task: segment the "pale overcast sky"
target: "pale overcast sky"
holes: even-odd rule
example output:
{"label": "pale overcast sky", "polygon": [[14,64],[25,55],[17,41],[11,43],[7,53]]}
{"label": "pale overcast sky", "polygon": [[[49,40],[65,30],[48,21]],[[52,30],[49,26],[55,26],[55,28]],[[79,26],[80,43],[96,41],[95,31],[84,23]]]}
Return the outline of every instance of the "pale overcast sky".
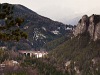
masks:
{"label": "pale overcast sky", "polygon": [[54,20],[63,22],[64,23],[71,23],[71,19],[75,19],[74,18],[76,19],[79,15],[79,17],[83,15],[84,14],[89,14],[87,15],[96,14],[100,14],[100,9],[99,11],[100,7],[100,0],[0,0],[1,3],[8,3],[17,4],[21,4],[29,8],[34,11],[43,16],[48,17]]}

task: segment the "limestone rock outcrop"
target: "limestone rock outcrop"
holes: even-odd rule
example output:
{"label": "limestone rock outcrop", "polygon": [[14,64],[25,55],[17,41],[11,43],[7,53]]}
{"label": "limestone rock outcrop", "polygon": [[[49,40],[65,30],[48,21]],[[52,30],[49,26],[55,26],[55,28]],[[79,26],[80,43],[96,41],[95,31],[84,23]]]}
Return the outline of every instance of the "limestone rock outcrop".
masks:
{"label": "limestone rock outcrop", "polygon": [[81,18],[83,19],[80,19],[79,23],[78,23],[76,28],[75,28],[73,33],[76,37],[78,34],[81,34],[87,31],[88,25],[88,17],[89,16],[85,15]]}
{"label": "limestone rock outcrop", "polygon": [[100,39],[100,15],[94,15],[93,13],[93,15],[89,17],[86,15],[83,16],[81,20],[80,18],[80,20],[77,25],[77,26],[74,30],[73,34],[75,35],[73,36],[76,36],[85,32],[89,32],[89,33],[91,37],[91,39],[93,39],[95,41],[99,39]]}

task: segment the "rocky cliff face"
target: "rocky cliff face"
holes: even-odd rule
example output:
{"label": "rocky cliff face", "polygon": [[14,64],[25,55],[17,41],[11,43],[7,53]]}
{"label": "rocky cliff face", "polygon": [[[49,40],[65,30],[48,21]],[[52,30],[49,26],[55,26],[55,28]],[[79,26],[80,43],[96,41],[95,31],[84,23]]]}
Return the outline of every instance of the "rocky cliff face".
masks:
{"label": "rocky cliff face", "polygon": [[78,34],[81,34],[87,31],[88,27],[88,17],[89,16],[85,15],[81,18],[83,19],[80,19],[79,23],[78,23],[76,28],[75,28],[74,32],[73,32],[76,37]]}
{"label": "rocky cliff face", "polygon": [[89,32],[89,33],[91,37],[91,40],[92,38],[95,42],[97,39],[100,39],[100,15],[94,15],[93,13],[93,15],[89,17],[86,15],[83,16],[81,20],[80,18],[80,21],[79,21],[77,26],[74,30],[73,34],[75,35],[73,36],[76,36],[83,33],[88,32]]}

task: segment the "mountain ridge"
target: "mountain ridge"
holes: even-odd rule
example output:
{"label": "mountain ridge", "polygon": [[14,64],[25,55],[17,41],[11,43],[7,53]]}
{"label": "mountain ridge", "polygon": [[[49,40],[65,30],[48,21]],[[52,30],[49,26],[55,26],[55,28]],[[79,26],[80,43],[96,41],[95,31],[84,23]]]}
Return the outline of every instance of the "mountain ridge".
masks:
{"label": "mountain ridge", "polygon": [[[29,49],[33,48],[36,49],[38,48],[39,49],[46,43],[50,41],[60,37],[66,34],[72,33],[71,30],[66,30],[66,25],[60,22],[54,21],[46,17],[40,15],[24,6],[19,4],[18,4],[13,5],[15,4],[11,5],[14,6],[13,13],[14,17],[17,18],[15,17],[20,17],[24,19],[24,23],[19,27],[28,34],[28,39],[23,41],[21,40],[19,41],[19,45],[21,42],[22,48],[21,46],[20,49],[23,49],[23,46],[27,47],[26,46],[27,43],[27,46],[30,46],[31,48],[27,48],[25,49]],[[24,45],[23,45],[22,46],[22,42],[24,44],[25,43],[25,45]],[[17,46],[16,44],[15,42],[15,46]],[[10,5],[9,3],[8,5]],[[17,48],[19,49],[19,47]]]}

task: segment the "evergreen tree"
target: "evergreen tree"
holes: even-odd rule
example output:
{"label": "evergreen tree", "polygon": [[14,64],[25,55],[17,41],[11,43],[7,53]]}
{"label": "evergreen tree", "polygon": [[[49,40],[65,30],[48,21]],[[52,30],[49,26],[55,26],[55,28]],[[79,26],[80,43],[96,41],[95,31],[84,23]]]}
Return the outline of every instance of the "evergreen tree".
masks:
{"label": "evergreen tree", "polygon": [[[27,38],[27,34],[23,32],[20,28],[20,26],[24,21],[24,19],[20,17],[15,18],[13,14],[13,12],[14,6],[10,4],[6,3],[2,4],[0,4],[0,18],[1,22],[0,27],[0,39],[4,41],[15,40],[15,41],[19,41],[21,38],[25,38],[26,39]],[[1,23],[4,22],[3,24]]]}

